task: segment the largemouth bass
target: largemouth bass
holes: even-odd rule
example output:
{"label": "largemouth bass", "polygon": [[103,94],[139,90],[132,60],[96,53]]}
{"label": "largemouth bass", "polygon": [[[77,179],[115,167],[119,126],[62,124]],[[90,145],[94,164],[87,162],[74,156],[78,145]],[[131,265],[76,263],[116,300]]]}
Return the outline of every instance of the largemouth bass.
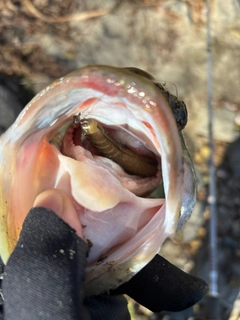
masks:
{"label": "largemouth bass", "polygon": [[[0,138],[0,252],[2,260],[6,263],[17,242],[23,222],[37,195],[45,190],[53,188],[62,190],[70,196],[74,203],[78,216],[64,218],[72,224],[81,222],[85,239],[89,246],[86,286],[88,294],[96,294],[116,287],[128,280],[148,263],[159,250],[165,239],[174,235],[177,228],[182,225],[191,213],[195,200],[195,182],[193,168],[177,123],[172,112],[174,108],[164,91],[150,75],[138,69],[126,69],[103,66],[87,66],[54,82],[38,94],[24,109],[13,124]],[[162,183],[164,187],[165,198],[152,198],[148,197]]]}

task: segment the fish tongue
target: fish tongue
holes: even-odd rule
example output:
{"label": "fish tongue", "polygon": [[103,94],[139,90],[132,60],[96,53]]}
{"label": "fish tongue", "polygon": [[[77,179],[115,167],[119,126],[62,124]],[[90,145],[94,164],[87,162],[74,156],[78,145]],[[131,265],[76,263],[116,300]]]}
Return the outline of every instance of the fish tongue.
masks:
{"label": "fish tongue", "polygon": [[[59,154],[60,166],[56,183],[56,187],[67,191],[67,193],[72,194],[73,198],[82,206],[94,211],[102,211],[113,207],[118,204],[122,197],[122,185],[118,178],[103,166],[100,166],[98,162],[83,155],[81,161],[76,160],[66,156]],[[77,152],[76,149],[82,148],[78,145],[73,152]]]}

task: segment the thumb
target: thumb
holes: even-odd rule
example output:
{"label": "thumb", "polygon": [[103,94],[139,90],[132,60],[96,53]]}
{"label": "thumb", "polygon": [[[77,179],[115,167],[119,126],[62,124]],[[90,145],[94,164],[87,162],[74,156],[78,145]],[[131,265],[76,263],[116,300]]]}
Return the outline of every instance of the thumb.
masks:
{"label": "thumb", "polygon": [[71,227],[74,229],[79,237],[83,238],[83,235],[82,226],[80,222],[79,214],[78,214],[76,209],[74,206],[73,200],[63,191],[55,189],[49,189],[39,194],[36,198],[34,202],[33,207],[45,207],[52,210],[53,211],[63,220]]}

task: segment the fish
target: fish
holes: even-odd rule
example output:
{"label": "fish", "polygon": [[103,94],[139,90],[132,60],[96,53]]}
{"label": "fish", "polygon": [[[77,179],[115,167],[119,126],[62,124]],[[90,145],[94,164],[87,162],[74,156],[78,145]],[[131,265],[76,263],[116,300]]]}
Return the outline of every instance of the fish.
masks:
{"label": "fish", "polygon": [[[196,182],[193,165],[185,144],[182,132],[174,116],[174,108],[183,111],[183,121],[186,116],[184,107],[176,97],[170,101],[169,96],[153,77],[141,69],[133,68],[120,68],[102,65],[89,65],[71,73],[55,81],[40,92],[29,102],[12,125],[0,138],[0,255],[5,265],[19,238],[23,223],[37,196],[44,191],[53,188],[66,192],[72,200],[78,214],[76,218],[83,227],[84,238],[89,247],[86,272],[86,293],[90,295],[112,290],[130,279],[152,260],[159,251],[166,238],[173,237],[177,229],[183,226],[190,215],[195,202],[196,192]],[[150,197],[161,184],[164,189],[164,197]]]}

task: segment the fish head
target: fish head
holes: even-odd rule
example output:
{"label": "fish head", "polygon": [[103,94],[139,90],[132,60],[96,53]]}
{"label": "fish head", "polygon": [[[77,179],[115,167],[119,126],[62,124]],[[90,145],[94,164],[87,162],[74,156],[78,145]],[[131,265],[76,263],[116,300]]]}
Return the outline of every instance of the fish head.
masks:
{"label": "fish head", "polygon": [[[127,69],[104,66],[87,66],[55,81],[33,98],[20,114],[13,125],[0,137],[0,253],[2,260],[6,263],[18,240],[22,225],[37,196],[44,191],[53,188],[66,192],[72,200],[83,228],[84,238],[89,246],[88,264],[86,271],[86,288],[89,295],[112,289],[127,281],[147,264],[156,254],[167,237],[173,236],[178,226],[189,217],[195,198],[194,174],[184,156],[183,148],[175,120],[169,104],[152,79]],[[152,198],[147,196],[163,183],[165,198]],[[147,166],[154,166],[154,173],[146,173]],[[90,129],[94,128],[96,136],[86,130],[86,123]]]}

